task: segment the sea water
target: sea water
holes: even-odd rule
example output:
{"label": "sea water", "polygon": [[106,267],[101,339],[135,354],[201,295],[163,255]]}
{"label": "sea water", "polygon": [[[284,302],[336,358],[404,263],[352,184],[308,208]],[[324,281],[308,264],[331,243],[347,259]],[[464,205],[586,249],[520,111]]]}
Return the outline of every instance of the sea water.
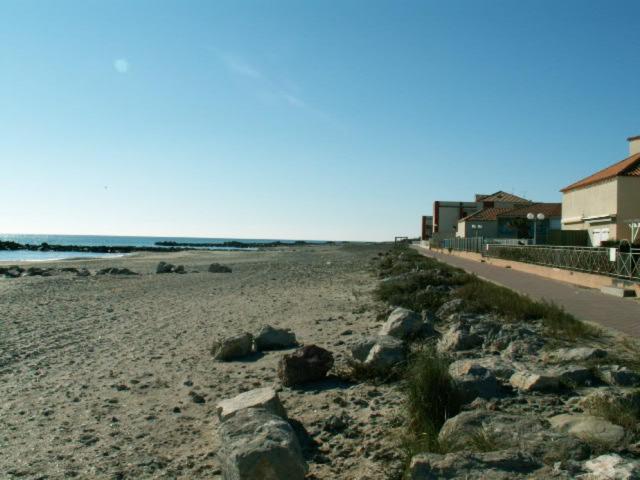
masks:
{"label": "sea water", "polygon": [[[285,243],[293,243],[294,240],[261,239],[217,238],[179,237],[112,236],[76,235],[35,234],[0,234],[0,241],[11,241],[22,244],[38,245],[45,243],[52,245],[102,246],[120,247],[124,246],[143,247],[157,247],[156,242],[165,241],[170,241],[182,243],[220,243],[232,241],[257,244],[279,241]],[[49,261],[70,258],[98,258],[123,256],[121,254],[96,253],[88,252],[63,252],[18,250],[14,251],[0,250],[0,262],[23,261]],[[205,247],[210,250],[244,250],[233,247]],[[323,243],[313,241],[310,243]]]}

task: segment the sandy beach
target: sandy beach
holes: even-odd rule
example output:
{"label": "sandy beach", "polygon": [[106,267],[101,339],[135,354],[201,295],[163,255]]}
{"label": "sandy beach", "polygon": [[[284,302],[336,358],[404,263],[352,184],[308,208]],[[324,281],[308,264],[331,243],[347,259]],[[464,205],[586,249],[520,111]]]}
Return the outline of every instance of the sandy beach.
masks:
{"label": "sandy beach", "polygon": [[[277,384],[276,365],[283,352],[270,352],[241,361],[216,362],[210,352],[215,339],[241,331],[255,332],[264,324],[291,328],[302,344],[317,344],[334,352],[338,368],[344,360],[350,336],[377,331],[376,306],[370,295],[376,281],[370,270],[370,259],[386,248],[372,244],[291,248],[257,252],[183,252],[168,254],[137,254],[123,258],[56,262],[37,266],[88,268],[93,274],[87,278],[59,272],[49,277],[0,278],[1,331],[0,342],[0,478],[221,478],[215,454],[218,448],[216,402],[250,389]],[[381,437],[389,437],[399,394],[390,388],[351,384],[334,380],[302,390],[284,389],[279,393],[290,417],[300,422],[312,441],[308,458],[311,478],[388,478],[388,467],[401,457]],[[350,416],[349,430],[336,435],[322,426],[332,412]],[[184,265],[188,274],[155,274],[155,268],[160,260]],[[95,275],[95,271],[107,267],[125,267],[141,275]],[[232,274],[212,274],[206,269],[214,261],[232,267]]]}

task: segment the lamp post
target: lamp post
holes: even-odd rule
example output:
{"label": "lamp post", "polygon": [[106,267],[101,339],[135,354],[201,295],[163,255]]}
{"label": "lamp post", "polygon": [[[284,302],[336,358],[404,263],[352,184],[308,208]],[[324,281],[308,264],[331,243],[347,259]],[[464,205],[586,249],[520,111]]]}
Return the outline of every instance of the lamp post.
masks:
{"label": "lamp post", "polygon": [[537,245],[537,220],[542,221],[545,219],[545,215],[542,213],[535,214],[533,213],[527,213],[527,219],[529,220],[533,220],[534,224],[534,245]]}

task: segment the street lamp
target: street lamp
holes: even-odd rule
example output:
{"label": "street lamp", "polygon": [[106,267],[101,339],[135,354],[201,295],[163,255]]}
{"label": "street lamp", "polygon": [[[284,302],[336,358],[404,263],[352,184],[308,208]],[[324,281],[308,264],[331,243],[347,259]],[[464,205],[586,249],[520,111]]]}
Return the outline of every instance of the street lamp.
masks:
{"label": "street lamp", "polygon": [[542,213],[538,213],[537,215],[533,213],[527,213],[527,219],[529,220],[533,220],[534,222],[534,245],[537,245],[537,220],[542,221],[545,219],[545,215]]}

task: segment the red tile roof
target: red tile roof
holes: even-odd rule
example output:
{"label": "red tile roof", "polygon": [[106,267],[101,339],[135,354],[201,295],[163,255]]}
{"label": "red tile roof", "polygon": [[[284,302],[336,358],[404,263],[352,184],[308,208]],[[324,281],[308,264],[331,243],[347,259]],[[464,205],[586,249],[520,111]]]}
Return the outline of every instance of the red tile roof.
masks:
{"label": "red tile roof", "polygon": [[498,191],[490,195],[476,195],[476,201],[494,201],[516,203],[531,203],[530,200],[525,199],[516,195],[506,192],[502,191]]}
{"label": "red tile roof", "polygon": [[640,176],[640,153],[637,153],[592,175],[570,185],[562,189],[561,192],[565,193],[572,190],[585,187],[601,181],[607,180],[619,176]]}
{"label": "red tile roof", "polygon": [[506,212],[512,210],[511,208],[485,208],[463,218],[459,221],[475,220],[476,221],[488,221],[497,220],[498,214]]}
{"label": "red tile roof", "polygon": [[526,218],[527,213],[532,213],[536,214],[540,213],[544,214],[546,218],[558,217],[562,216],[562,203],[533,203],[533,204],[509,210],[508,211],[498,215],[501,218],[508,218],[519,217]]}

